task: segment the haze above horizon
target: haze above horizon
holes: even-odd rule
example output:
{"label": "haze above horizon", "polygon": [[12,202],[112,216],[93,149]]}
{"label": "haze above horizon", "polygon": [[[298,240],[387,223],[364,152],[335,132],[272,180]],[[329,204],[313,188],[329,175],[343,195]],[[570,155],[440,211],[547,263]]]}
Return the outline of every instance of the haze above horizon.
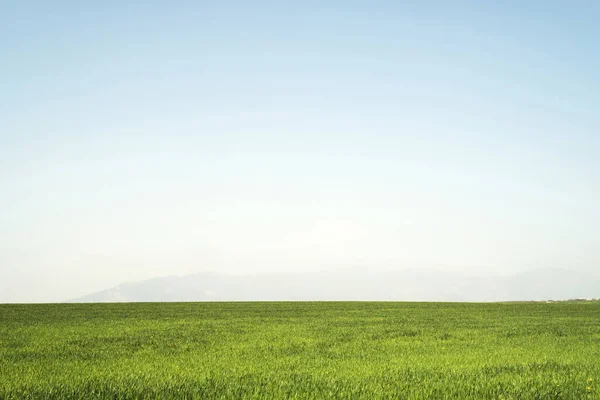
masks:
{"label": "haze above horizon", "polygon": [[600,264],[600,45],[600,3],[584,1],[422,2],[312,1],[293,4],[258,1],[182,2],[135,1],[87,3],[66,0],[53,2],[9,0],[0,4],[0,302],[50,302],[83,296],[131,281],[210,271],[239,275],[284,272],[302,273],[362,266],[381,271],[432,265],[453,272],[492,276],[552,267],[594,273]]}

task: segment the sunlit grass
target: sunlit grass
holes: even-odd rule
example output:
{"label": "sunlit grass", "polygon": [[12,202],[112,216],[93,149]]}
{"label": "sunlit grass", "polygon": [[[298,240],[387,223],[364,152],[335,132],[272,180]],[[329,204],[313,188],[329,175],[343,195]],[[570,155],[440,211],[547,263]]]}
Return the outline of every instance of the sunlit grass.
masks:
{"label": "sunlit grass", "polygon": [[600,399],[596,382],[600,377],[600,302],[570,303],[452,304],[444,303],[221,303],[0,305],[0,399],[81,398],[92,399],[159,398],[315,398],[377,398],[580,399]]}

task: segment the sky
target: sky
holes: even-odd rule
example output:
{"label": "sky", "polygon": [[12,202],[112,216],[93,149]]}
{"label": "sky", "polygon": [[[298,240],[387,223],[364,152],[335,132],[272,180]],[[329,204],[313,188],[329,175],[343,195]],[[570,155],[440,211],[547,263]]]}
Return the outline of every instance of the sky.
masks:
{"label": "sky", "polygon": [[566,268],[589,274],[600,268],[600,38],[600,3],[593,1],[307,1],[299,2],[241,1],[104,1],[100,2],[7,0],[0,3],[0,302],[58,302],[131,281],[209,271],[237,274],[313,271],[353,267],[387,270],[430,267],[484,276],[505,275],[538,268]]}

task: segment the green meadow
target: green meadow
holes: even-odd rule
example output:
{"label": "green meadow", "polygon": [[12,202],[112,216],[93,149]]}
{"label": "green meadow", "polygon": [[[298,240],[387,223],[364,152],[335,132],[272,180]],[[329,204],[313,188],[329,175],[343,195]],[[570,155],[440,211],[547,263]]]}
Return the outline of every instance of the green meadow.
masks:
{"label": "green meadow", "polygon": [[600,302],[520,303],[473,303],[288,302],[284,303],[157,303],[99,304],[0,305],[0,399],[321,399],[325,398],[346,399],[600,399]]}

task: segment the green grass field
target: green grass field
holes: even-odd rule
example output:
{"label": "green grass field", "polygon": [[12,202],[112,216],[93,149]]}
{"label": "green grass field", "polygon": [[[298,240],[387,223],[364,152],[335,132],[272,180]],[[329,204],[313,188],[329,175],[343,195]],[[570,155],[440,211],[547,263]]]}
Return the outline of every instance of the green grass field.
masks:
{"label": "green grass field", "polygon": [[600,399],[600,302],[473,304],[427,303],[217,303],[0,305],[0,399],[80,398],[85,399],[165,398],[210,399],[260,398],[417,399],[432,398],[509,399]]}

